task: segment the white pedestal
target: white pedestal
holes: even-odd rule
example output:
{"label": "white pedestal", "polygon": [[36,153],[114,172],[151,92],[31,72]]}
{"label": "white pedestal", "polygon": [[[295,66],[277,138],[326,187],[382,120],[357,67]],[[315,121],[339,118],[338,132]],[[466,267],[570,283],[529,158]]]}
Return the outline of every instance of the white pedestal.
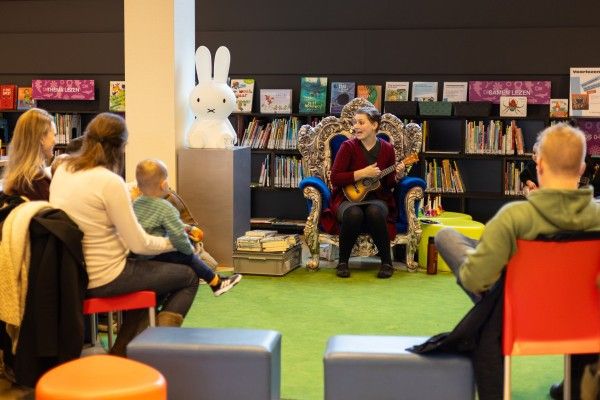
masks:
{"label": "white pedestal", "polygon": [[178,192],[188,206],[192,214],[199,223],[204,233],[204,244],[206,249],[218,262],[232,266],[235,239],[250,229],[250,219],[251,197],[250,187],[251,167],[251,153],[249,147],[235,147],[231,149],[181,149],[178,153]]}

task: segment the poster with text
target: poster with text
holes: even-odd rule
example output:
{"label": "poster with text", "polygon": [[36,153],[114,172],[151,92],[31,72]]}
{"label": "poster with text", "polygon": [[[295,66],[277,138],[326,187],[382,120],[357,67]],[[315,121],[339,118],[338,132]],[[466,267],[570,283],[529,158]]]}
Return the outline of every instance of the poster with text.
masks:
{"label": "poster with text", "polygon": [[569,112],[570,116],[583,117],[600,117],[600,67],[574,67],[570,69],[570,81]]}

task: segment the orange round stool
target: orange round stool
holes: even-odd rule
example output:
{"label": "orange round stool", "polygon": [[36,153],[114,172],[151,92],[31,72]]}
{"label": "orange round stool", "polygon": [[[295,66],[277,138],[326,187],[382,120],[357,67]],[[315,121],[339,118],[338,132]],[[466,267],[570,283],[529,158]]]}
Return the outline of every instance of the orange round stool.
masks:
{"label": "orange round stool", "polygon": [[120,357],[105,355],[95,355],[71,361],[54,368],[43,375],[38,382],[35,389],[35,400],[73,400],[78,399],[131,400],[135,399],[154,400],[167,400],[166,379],[155,369],[139,362]]}

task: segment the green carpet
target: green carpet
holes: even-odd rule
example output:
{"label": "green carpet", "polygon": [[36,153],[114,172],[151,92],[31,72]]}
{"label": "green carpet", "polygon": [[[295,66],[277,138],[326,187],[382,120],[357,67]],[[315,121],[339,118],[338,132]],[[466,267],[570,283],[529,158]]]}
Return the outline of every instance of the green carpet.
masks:
{"label": "green carpet", "polygon": [[[300,268],[283,277],[245,276],[239,285],[226,295],[215,298],[206,285],[202,286],[193,306],[184,323],[185,327],[219,327],[273,329],[282,333],[282,378],[281,395],[283,399],[323,399],[323,355],[328,337],[338,334],[400,335],[429,336],[452,329],[470,307],[469,300],[458,287],[450,274],[427,275],[423,273],[397,272],[389,281],[375,278],[376,268],[369,266],[352,269],[352,276],[348,279],[336,278],[334,269],[322,269],[315,273]],[[546,399],[549,385],[562,377],[562,357],[516,357],[513,363],[513,399]]]}

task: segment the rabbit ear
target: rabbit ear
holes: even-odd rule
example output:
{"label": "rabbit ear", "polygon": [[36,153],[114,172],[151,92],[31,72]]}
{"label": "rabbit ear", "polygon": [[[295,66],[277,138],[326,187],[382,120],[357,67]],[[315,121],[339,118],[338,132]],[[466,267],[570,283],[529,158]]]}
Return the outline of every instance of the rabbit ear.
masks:
{"label": "rabbit ear", "polygon": [[223,46],[218,48],[215,56],[214,75],[214,81],[221,83],[226,83],[229,71],[230,63],[230,53],[227,47]]}
{"label": "rabbit ear", "polygon": [[212,79],[212,58],[210,52],[208,48],[204,46],[200,46],[197,50],[195,55],[196,65],[197,74],[199,83],[209,81]]}

